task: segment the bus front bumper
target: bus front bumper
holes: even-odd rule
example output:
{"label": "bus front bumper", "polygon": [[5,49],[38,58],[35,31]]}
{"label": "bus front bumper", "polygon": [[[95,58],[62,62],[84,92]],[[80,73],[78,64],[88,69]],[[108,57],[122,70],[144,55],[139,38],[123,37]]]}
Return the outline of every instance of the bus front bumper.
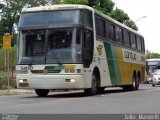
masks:
{"label": "bus front bumper", "polygon": [[26,75],[17,75],[16,80],[17,84],[17,88],[21,88],[36,89],[84,89],[85,83],[83,79],[83,76],[81,75],[32,75],[34,76]]}

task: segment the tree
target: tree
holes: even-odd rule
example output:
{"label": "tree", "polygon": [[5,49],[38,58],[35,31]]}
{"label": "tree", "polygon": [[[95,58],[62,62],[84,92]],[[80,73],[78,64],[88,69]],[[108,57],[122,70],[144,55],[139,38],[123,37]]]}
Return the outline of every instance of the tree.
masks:
{"label": "tree", "polygon": [[146,55],[146,59],[147,59],[160,58],[160,54],[158,53],[147,51],[145,57]]}
{"label": "tree", "polygon": [[82,4],[87,5],[96,9],[100,11],[105,14],[106,14],[110,13],[113,9],[115,4],[116,3],[112,2],[112,0],[63,0],[63,3],[66,4]]}
{"label": "tree", "polygon": [[138,31],[138,28],[133,20],[129,20],[126,25],[131,28],[137,31]]}
{"label": "tree", "polygon": [[0,38],[2,41],[2,35],[3,37],[4,33],[8,33],[12,34],[15,30],[14,29],[14,25],[17,25],[19,20],[21,10],[23,9],[21,8],[29,7],[33,7],[49,4],[60,3],[60,1],[56,0],[4,0],[4,3],[6,4],[0,4],[0,8],[2,12],[1,16],[0,25]]}
{"label": "tree", "polygon": [[115,4],[115,3],[111,1],[113,0],[99,0],[99,2],[95,2],[98,4],[95,5],[95,9],[96,9],[107,15],[111,12],[112,12]]}
{"label": "tree", "polygon": [[124,24],[131,28],[135,30],[138,30],[138,28],[135,24],[134,21],[130,20],[130,19],[127,13],[126,13],[122,10],[117,8],[114,10],[110,13],[109,12],[109,16]]}
{"label": "tree", "polygon": [[95,9],[107,15],[123,24],[124,23],[129,27],[135,30],[138,30],[138,27],[135,25],[134,21],[130,20],[130,19],[127,13],[126,13],[122,10],[117,8],[114,10],[115,3],[113,2],[111,1],[113,0],[63,0],[63,3],[68,4],[84,4],[94,8]]}
{"label": "tree", "polygon": [[126,13],[122,10],[117,8],[110,13],[109,14],[110,17],[113,18],[122,23],[124,23],[130,19],[127,13]]}
{"label": "tree", "polygon": [[66,4],[80,4],[87,5],[88,4],[88,0],[64,0],[63,3]]}

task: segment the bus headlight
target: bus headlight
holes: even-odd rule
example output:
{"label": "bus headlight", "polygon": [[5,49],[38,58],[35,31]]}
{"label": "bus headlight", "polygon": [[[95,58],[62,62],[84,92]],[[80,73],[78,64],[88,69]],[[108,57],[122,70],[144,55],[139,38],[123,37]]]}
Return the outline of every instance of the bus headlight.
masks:
{"label": "bus headlight", "polygon": [[70,82],[73,83],[77,80],[74,79],[70,79]]}
{"label": "bus headlight", "polygon": [[74,79],[66,79],[66,82],[75,83],[77,81]]}
{"label": "bus headlight", "polygon": [[27,79],[19,79],[19,83],[27,83]]}

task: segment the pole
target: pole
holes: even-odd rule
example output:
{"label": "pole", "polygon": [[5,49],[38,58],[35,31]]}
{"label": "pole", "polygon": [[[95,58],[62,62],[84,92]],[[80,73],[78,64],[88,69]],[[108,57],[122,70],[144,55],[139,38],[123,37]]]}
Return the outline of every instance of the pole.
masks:
{"label": "pole", "polygon": [[8,66],[7,64],[8,77],[7,76],[8,80],[8,96],[10,93],[10,86],[9,73],[9,50],[7,50],[8,56],[8,64],[7,62]]}
{"label": "pole", "polygon": [[7,53],[5,49],[4,55],[5,63],[4,64],[4,68],[5,75],[6,77],[7,68],[7,64],[6,66],[7,60],[6,55]]}

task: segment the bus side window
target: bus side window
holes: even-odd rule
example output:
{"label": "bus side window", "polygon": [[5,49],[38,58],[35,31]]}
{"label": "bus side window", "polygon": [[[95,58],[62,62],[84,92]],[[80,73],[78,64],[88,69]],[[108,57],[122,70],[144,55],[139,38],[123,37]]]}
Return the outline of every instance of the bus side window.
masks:
{"label": "bus side window", "polygon": [[142,52],[145,52],[145,47],[144,42],[144,38],[142,38]]}
{"label": "bus side window", "polygon": [[115,26],[113,24],[109,24],[109,34],[108,32],[109,38],[110,40],[115,41]]}
{"label": "bus side window", "polygon": [[141,45],[142,41],[141,43],[142,39],[138,36],[137,37],[137,49],[141,51],[142,47],[141,49]]}
{"label": "bus side window", "polygon": [[96,34],[101,37],[106,37],[106,30],[104,29],[106,29],[105,25],[105,21],[99,17],[97,16],[95,17],[96,29]]}
{"label": "bus side window", "polygon": [[136,34],[135,36],[132,32],[131,34],[131,48],[136,49],[137,48],[136,39]]}
{"label": "bus side window", "polygon": [[130,47],[130,33],[129,32],[125,30],[124,33],[124,45],[128,47]]}
{"label": "bus side window", "polygon": [[122,29],[117,26],[116,29],[116,41],[121,44],[122,44]]}

